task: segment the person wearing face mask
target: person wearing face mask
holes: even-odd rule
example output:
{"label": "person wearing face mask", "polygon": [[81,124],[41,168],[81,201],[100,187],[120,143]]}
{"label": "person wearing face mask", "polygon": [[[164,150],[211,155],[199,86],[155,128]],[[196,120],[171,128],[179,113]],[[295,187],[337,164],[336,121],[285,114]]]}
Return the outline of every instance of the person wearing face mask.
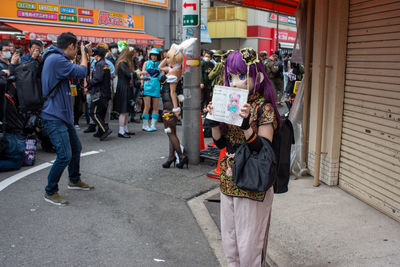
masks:
{"label": "person wearing face mask", "polygon": [[1,50],[0,57],[0,70],[9,70],[10,74],[13,75],[16,67],[21,63],[20,54],[18,51],[16,53],[12,54],[8,45],[9,45],[8,41],[3,40],[0,44],[0,52]]}
{"label": "person wearing face mask", "polygon": [[210,78],[209,80],[209,75],[213,69],[214,65],[211,61],[212,55],[210,51],[206,51],[200,66],[201,70],[201,84],[200,82],[201,94],[202,97],[201,102],[201,107],[204,109],[210,100],[212,87],[211,89],[212,80]]}
{"label": "person wearing face mask", "polygon": [[[149,132],[152,132],[157,130],[155,126],[159,116],[158,110],[158,106],[160,95],[161,85],[160,87],[161,72],[159,68],[160,60],[160,51],[156,48],[152,48],[149,52],[150,60],[146,61],[143,66],[141,75],[142,74],[144,81],[143,85],[144,89],[143,96],[144,104],[144,108],[142,116],[143,122],[142,130]],[[152,112],[151,125],[149,125],[149,118],[150,120],[149,112],[152,107]]]}
{"label": "person wearing face mask", "polygon": [[[44,63],[42,74],[42,90],[43,96],[51,95],[43,105],[41,116],[43,120],[43,124],[44,128],[48,134],[52,143],[55,147],[57,156],[55,161],[50,170],[48,177],[48,183],[45,189],[44,199],[48,202],[57,205],[65,205],[69,203],[58,194],[58,183],[67,165],[69,176],[68,189],[86,190],[90,190],[94,188],[81,180],[80,167],[80,155],[82,146],[73,124],[73,112],[70,79],[81,79],[85,78],[87,74],[88,58],[87,54],[92,54],[91,47],[91,43],[85,45],[82,43],[78,49],[77,37],[73,33],[65,32],[58,36],[57,41],[57,46],[51,45],[43,56]],[[77,54],[79,48],[81,52],[81,61],[80,65],[74,64],[73,61]]]}
{"label": "person wearing face mask", "polygon": [[8,70],[10,62],[12,55],[10,51],[9,44],[9,42],[5,40],[2,40],[0,44],[0,52],[1,50],[0,57],[0,68],[1,70],[6,69]]}
{"label": "person wearing face mask", "polygon": [[21,63],[25,63],[29,62],[33,60],[40,60],[40,57],[42,49],[42,42],[39,40],[31,40],[29,44],[29,51],[25,56],[21,57]]}
{"label": "person wearing face mask", "polygon": [[106,58],[109,61],[115,66],[116,62],[118,59],[119,54],[118,53],[118,45],[115,43],[110,43],[108,46],[110,51]]}

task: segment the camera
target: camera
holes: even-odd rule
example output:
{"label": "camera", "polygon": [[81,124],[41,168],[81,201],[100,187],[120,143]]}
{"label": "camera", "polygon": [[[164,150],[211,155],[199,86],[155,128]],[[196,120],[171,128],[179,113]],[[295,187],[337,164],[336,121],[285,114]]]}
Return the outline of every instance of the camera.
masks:
{"label": "camera", "polygon": [[[77,54],[80,55],[81,55],[81,47],[80,49],[82,42],[84,46],[85,45],[89,44],[89,42],[84,40],[85,41],[79,41],[78,44]],[[88,53],[88,50],[85,46],[85,53]]]}
{"label": "camera", "polygon": [[16,48],[14,53],[19,53],[21,56],[24,55],[24,51],[25,52],[23,48],[22,47],[18,47]]}
{"label": "camera", "polygon": [[16,77],[13,75],[8,77],[7,76],[7,81],[8,83],[12,83],[16,81]]}

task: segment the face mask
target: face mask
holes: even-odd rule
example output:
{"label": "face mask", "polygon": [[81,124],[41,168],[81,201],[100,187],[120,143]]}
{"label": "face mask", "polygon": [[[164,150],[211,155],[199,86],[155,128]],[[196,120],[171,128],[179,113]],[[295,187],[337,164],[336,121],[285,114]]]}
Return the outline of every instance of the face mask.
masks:
{"label": "face mask", "polygon": [[2,57],[5,59],[10,59],[11,57],[11,52],[9,51],[4,51],[6,52],[2,52]]}
{"label": "face mask", "polygon": [[206,62],[209,62],[210,60],[210,58],[209,57],[205,57],[202,59]]}
{"label": "face mask", "polygon": [[117,48],[112,48],[111,50],[112,54],[117,54],[118,50]]}

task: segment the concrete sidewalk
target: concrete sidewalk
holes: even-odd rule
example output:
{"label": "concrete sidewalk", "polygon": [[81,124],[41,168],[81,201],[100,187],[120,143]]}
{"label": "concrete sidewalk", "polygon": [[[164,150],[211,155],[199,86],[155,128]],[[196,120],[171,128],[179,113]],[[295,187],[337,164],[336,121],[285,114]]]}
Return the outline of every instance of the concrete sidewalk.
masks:
{"label": "concrete sidewalk", "polygon": [[[283,266],[400,266],[400,223],[392,219],[337,187],[329,187],[323,184],[318,187],[312,187],[312,176],[290,181],[288,193],[275,195],[274,198],[268,248],[268,255],[272,265]],[[215,193],[209,201],[205,200],[204,202],[209,211],[211,216],[215,221],[219,220],[219,210],[215,203]]]}

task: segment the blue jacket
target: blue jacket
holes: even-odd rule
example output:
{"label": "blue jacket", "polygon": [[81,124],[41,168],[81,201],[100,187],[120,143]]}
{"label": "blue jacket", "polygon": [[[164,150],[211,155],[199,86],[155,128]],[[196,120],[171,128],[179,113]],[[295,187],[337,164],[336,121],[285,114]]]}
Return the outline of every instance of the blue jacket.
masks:
{"label": "blue jacket", "polygon": [[25,54],[27,55],[21,57],[21,64],[29,62],[32,60],[33,60],[33,58],[30,53]]}
{"label": "blue jacket", "polygon": [[43,57],[44,63],[42,73],[42,90],[43,96],[47,96],[51,90],[56,86],[59,81],[63,80],[60,89],[52,94],[55,97],[51,97],[43,104],[41,117],[46,120],[61,120],[69,124],[73,124],[73,112],[71,91],[69,81],[71,78],[76,79],[81,79],[85,77],[87,73],[87,68],[73,63],[71,61],[62,50],[52,45],[49,50],[44,53]]}

